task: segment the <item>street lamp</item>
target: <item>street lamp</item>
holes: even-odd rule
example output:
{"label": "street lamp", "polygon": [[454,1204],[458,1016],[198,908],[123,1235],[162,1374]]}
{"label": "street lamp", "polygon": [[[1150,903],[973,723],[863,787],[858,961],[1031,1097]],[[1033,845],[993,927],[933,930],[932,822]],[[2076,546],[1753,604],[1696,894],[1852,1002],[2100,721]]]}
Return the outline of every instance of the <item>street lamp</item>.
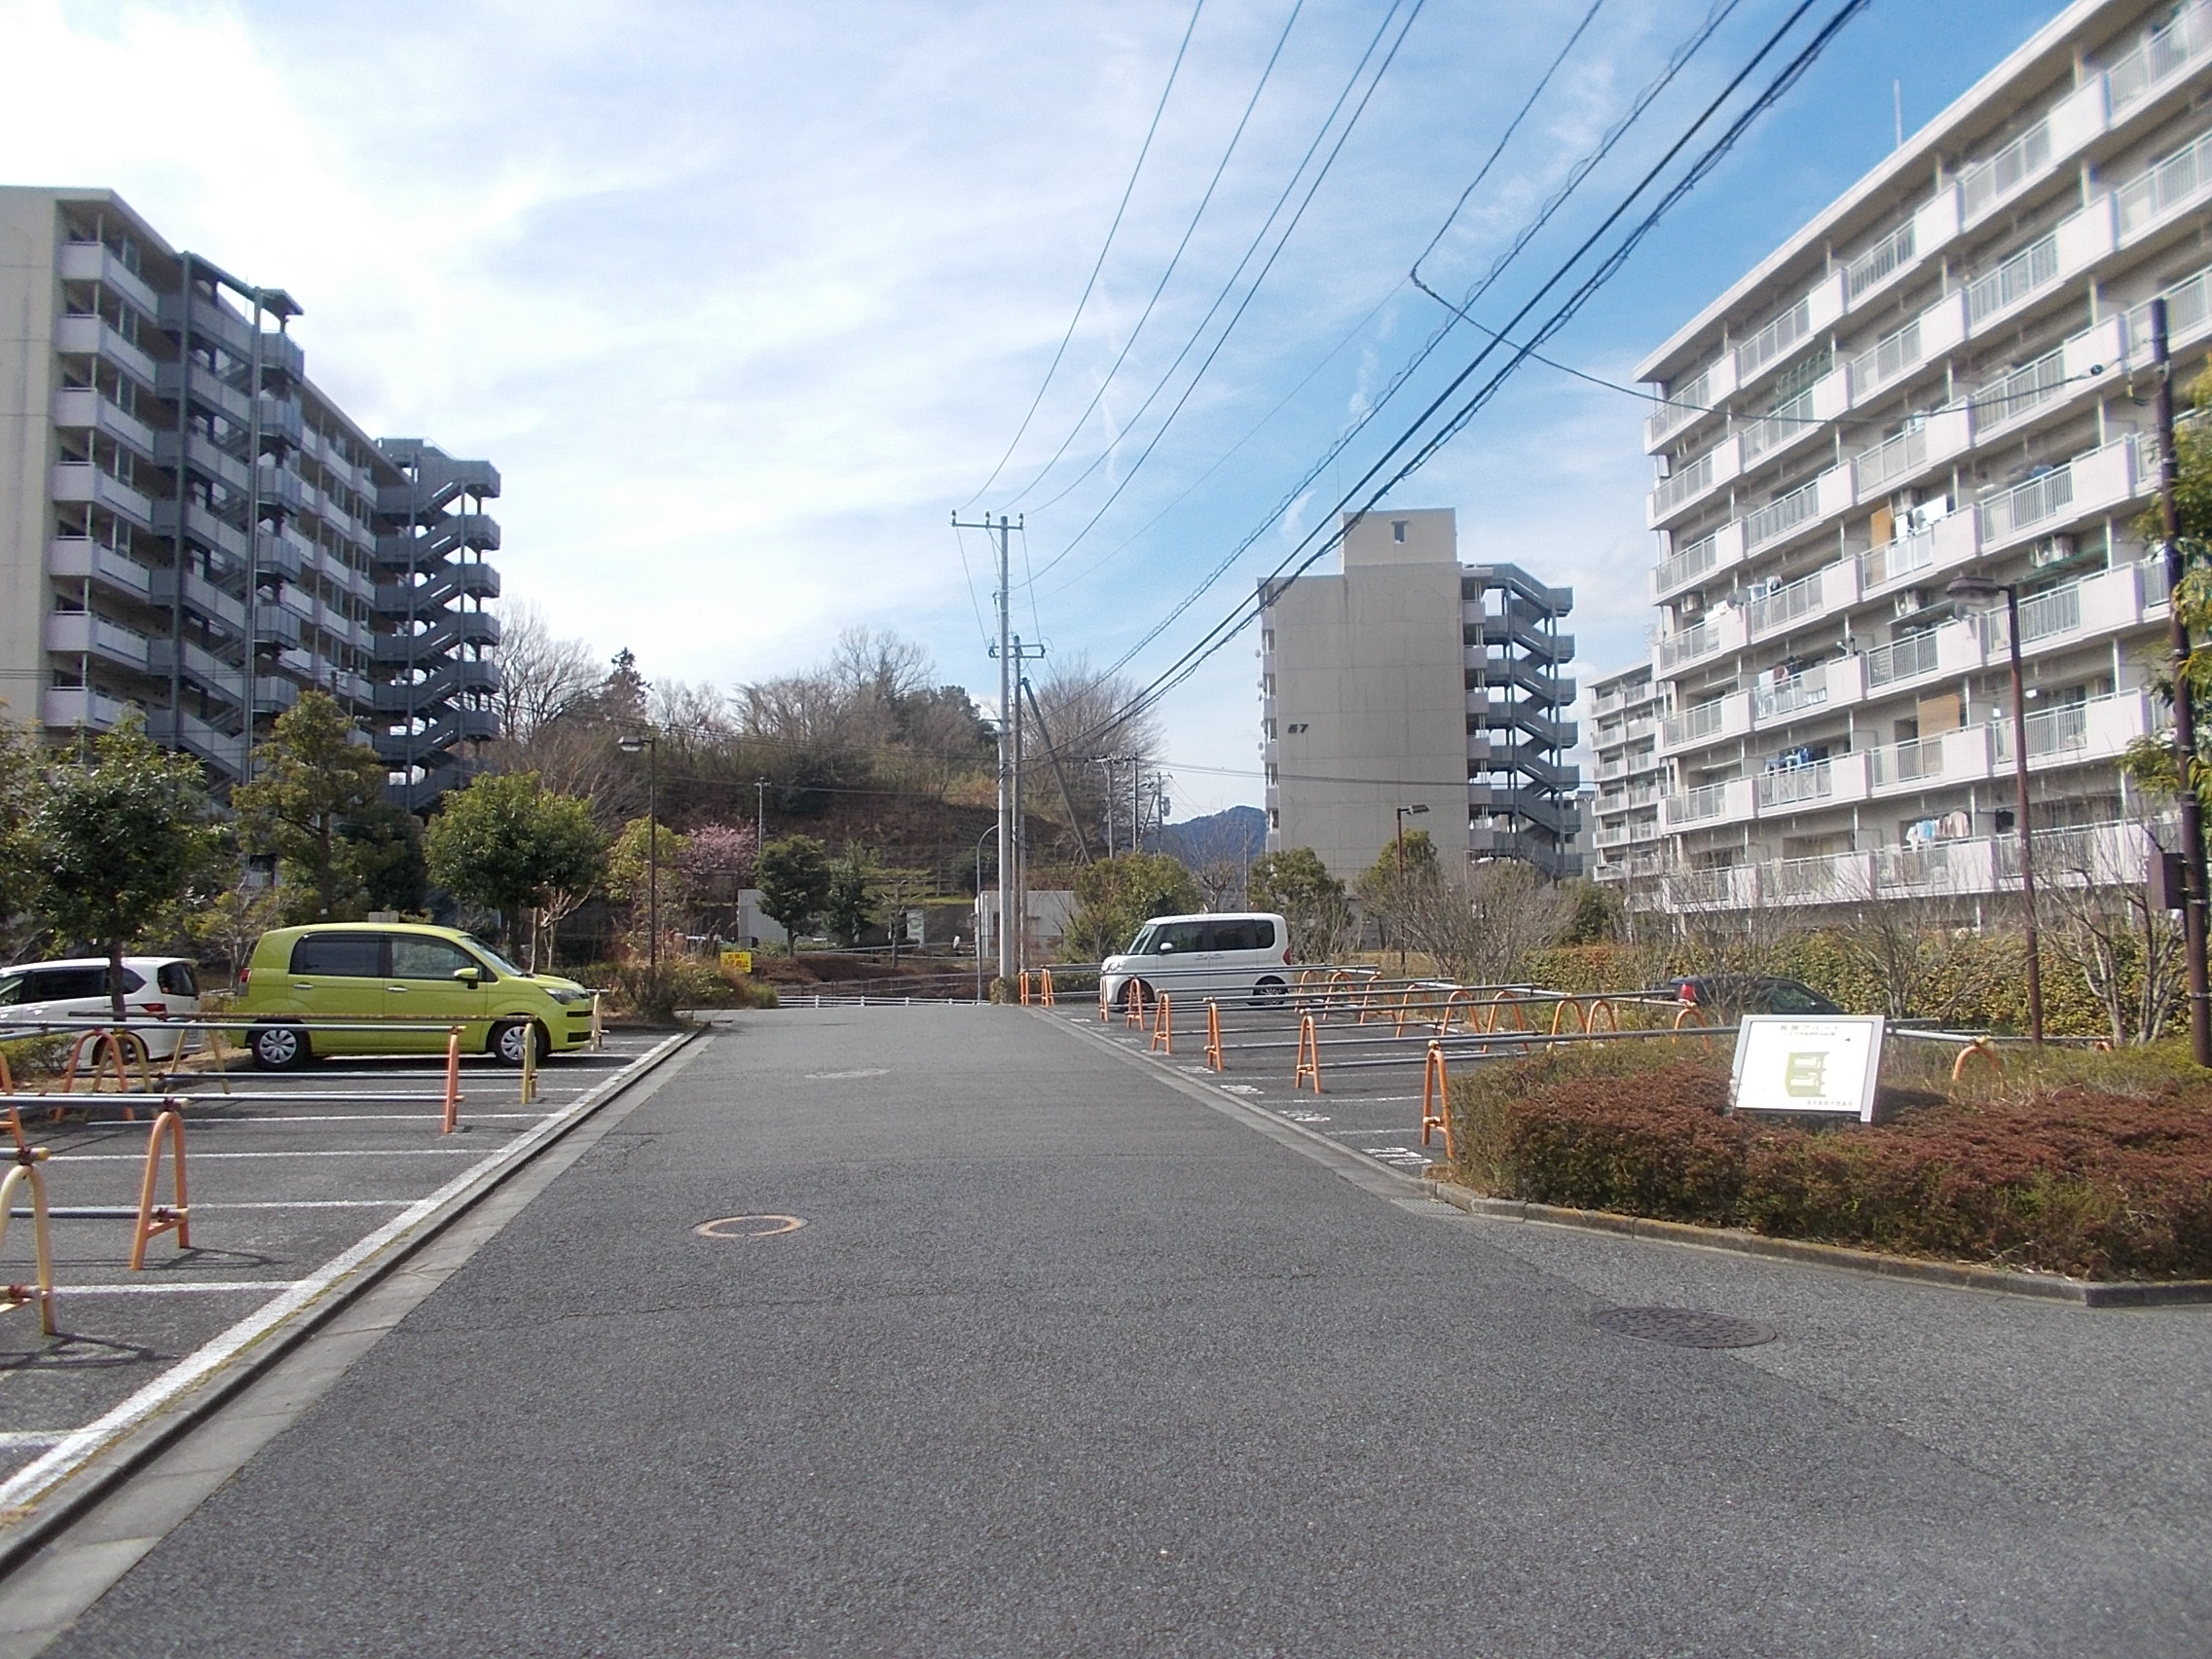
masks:
{"label": "street lamp", "polygon": [[1968,573],[1954,578],[1946,587],[1946,598],[1987,609],[2001,594],[2007,608],[2016,795],[2016,830],[2019,841],[2026,945],[2026,978],[2031,1041],[2041,1046],[2045,1037],[2030,813],[2028,748],[2020,641],[2017,584],[1998,582],[1988,576]]}
{"label": "street lamp", "polygon": [[[1396,885],[1398,902],[1402,907],[1404,903],[1404,821],[1407,816],[1426,814],[1429,810],[1425,803],[1396,806],[1396,826],[1394,837]],[[1401,914],[1400,964],[1401,978],[1406,975],[1407,967],[1403,918]]]}
{"label": "street lamp", "polygon": [[[984,1000],[983,987],[983,915],[980,856],[982,844],[999,832],[999,825],[993,824],[978,836],[975,848],[976,878],[975,882],[976,907],[977,926],[975,943],[976,967],[977,1002],[980,1003]],[[1000,926],[1003,932],[1005,917],[1001,915]]]}
{"label": "street lamp", "polygon": [[647,854],[648,858],[648,972],[657,982],[658,942],[660,938],[657,887],[657,733],[620,737],[618,743],[619,750],[627,755],[646,754],[648,761]]}

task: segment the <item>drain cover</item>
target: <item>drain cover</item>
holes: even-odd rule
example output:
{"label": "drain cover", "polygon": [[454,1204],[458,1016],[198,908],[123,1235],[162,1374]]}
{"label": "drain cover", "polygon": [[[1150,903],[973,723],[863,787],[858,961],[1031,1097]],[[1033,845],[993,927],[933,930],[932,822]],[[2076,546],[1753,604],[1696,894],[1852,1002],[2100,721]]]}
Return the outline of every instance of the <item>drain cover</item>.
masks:
{"label": "drain cover", "polygon": [[1594,1324],[1617,1334],[1686,1347],[1714,1349],[1759,1346],[1776,1340],[1778,1332],[1772,1327],[1752,1321],[1699,1310],[1663,1308],[1618,1308],[1603,1310],[1591,1316]]}

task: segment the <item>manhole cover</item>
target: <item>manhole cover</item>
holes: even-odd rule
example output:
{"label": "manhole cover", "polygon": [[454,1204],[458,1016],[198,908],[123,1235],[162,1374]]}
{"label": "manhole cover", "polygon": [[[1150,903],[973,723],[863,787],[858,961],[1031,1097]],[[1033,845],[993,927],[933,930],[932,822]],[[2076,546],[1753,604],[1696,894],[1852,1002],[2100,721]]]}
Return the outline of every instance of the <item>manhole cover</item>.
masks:
{"label": "manhole cover", "polygon": [[774,1214],[727,1216],[704,1223],[692,1229],[696,1235],[710,1238],[757,1238],[775,1236],[794,1232],[806,1225],[802,1219],[794,1216]]}
{"label": "manhole cover", "polygon": [[1663,1308],[1615,1308],[1593,1314],[1592,1323],[1616,1334],[1691,1348],[1728,1348],[1759,1346],[1776,1340],[1778,1332],[1772,1327],[1756,1322],[1700,1310]]}

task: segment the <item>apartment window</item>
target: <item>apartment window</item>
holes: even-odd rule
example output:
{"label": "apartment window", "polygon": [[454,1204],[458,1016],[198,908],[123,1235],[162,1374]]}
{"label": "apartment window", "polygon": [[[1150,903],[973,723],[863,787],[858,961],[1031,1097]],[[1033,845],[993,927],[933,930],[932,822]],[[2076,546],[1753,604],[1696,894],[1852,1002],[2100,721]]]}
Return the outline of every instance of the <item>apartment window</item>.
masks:
{"label": "apartment window", "polygon": [[1405,543],[1407,536],[1408,521],[1397,520],[1392,522],[1392,530],[1393,541],[1397,543]]}

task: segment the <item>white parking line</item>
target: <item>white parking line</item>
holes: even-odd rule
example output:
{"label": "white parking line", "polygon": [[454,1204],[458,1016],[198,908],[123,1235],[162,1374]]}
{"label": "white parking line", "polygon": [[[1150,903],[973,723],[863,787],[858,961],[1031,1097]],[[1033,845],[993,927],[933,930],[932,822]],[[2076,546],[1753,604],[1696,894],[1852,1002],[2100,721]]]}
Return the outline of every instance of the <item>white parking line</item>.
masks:
{"label": "white parking line", "polygon": [[252,1293],[274,1295],[289,1292],[310,1281],[274,1280],[270,1281],[227,1281],[208,1280],[139,1283],[56,1284],[56,1299],[80,1296],[151,1295],[193,1293]]}
{"label": "white parking line", "polygon": [[[427,1148],[235,1152],[194,1152],[190,1161],[197,1163],[204,1161],[318,1158],[456,1156],[471,1155],[479,1151],[479,1147],[456,1145]],[[122,1161],[141,1164],[146,1161],[143,1153],[118,1154],[60,1154],[53,1156],[48,1161],[55,1164],[85,1161]]]}
{"label": "white parking line", "polygon": [[[226,1117],[193,1116],[186,1119],[189,1128],[195,1132],[208,1127],[243,1124],[316,1123],[394,1123],[417,1124],[436,1121],[440,1114],[428,1111],[409,1114],[347,1114],[341,1113]],[[480,1122],[508,1120],[536,1122],[555,1114],[548,1112],[470,1112],[462,1114],[463,1122]],[[146,1120],[86,1120],[85,1127],[126,1128],[145,1126]]]}
{"label": "white parking line", "polygon": [[0,1451],[13,1450],[32,1450],[48,1448],[58,1444],[76,1430],[42,1431],[25,1430],[21,1431],[0,1431]]}

